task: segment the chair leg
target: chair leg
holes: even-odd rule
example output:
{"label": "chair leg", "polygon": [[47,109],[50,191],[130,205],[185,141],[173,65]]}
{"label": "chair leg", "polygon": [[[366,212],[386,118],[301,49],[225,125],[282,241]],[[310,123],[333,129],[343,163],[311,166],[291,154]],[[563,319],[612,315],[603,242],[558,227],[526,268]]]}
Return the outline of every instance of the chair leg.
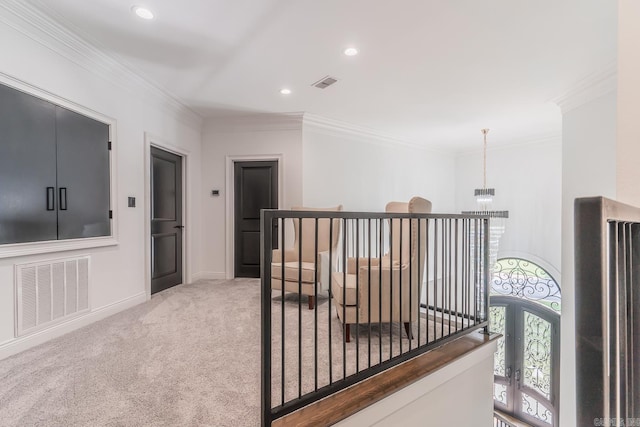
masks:
{"label": "chair leg", "polygon": [[308,308],[309,310],[313,310],[315,307],[315,300],[314,296],[310,296],[312,295],[308,296]]}
{"label": "chair leg", "polygon": [[405,321],[404,326],[408,339],[411,340],[413,339],[412,329],[411,327],[411,323]]}
{"label": "chair leg", "polygon": [[351,342],[350,325],[351,324],[345,324],[344,327],[344,338],[347,343]]}

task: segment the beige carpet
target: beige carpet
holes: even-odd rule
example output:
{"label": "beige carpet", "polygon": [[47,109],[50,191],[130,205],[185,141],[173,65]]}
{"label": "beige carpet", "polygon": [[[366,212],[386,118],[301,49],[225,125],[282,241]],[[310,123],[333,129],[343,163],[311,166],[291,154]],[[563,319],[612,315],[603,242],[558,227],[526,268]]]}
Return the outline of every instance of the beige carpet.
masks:
{"label": "beige carpet", "polygon": [[[231,281],[203,281],[170,289],[154,296],[150,301],[0,362],[0,426],[258,426],[260,419],[260,298],[259,279],[238,279]],[[297,334],[298,299],[296,294],[285,297],[286,329],[286,401],[298,396]],[[339,322],[333,313],[331,317],[333,382],[342,377],[342,361],[346,361],[348,374],[355,372],[355,337],[347,347],[346,358],[342,353],[342,334]],[[318,387],[328,383],[328,300],[325,296],[318,301],[319,332]],[[312,326],[303,328],[303,366],[302,392],[315,389],[313,348],[314,334]],[[378,333],[383,335],[383,360],[389,355],[389,326],[372,328],[372,364],[378,361]],[[368,328],[360,327],[360,370],[368,365]],[[274,354],[274,406],[280,404],[280,354]],[[401,337],[406,352],[409,342],[396,326],[394,333],[393,353],[397,354]],[[315,311],[307,310],[304,298],[302,304],[303,325],[312,324]],[[274,318],[279,319],[282,302],[280,297],[273,295]],[[274,349],[280,349],[280,338],[274,338]],[[426,339],[423,327],[421,340]]]}
{"label": "beige carpet", "polygon": [[0,362],[0,426],[259,426],[259,379],[260,365],[259,280],[239,280],[234,281],[205,281],[190,285],[176,287],[156,295],[148,302]]}

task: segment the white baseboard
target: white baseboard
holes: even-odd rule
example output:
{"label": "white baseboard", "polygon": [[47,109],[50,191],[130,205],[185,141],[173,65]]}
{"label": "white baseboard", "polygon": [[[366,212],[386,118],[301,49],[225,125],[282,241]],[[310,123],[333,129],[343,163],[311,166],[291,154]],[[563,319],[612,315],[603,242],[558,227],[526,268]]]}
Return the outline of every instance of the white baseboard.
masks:
{"label": "white baseboard", "polygon": [[23,337],[11,339],[0,344],[0,360],[13,355],[80,328],[134,306],[147,301],[147,296],[145,292],[128,297],[120,301],[93,310],[85,315],[71,319],[47,329]]}
{"label": "white baseboard", "polygon": [[201,272],[193,274],[192,277],[193,281],[202,280],[222,280],[226,279],[226,273],[224,272],[216,272],[204,271],[206,272]]}

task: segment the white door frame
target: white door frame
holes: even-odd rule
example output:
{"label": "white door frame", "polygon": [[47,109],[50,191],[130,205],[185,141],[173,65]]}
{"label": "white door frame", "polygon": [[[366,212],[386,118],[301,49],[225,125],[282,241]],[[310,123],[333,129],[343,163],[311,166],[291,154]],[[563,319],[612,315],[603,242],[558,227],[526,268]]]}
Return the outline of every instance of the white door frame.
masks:
{"label": "white door frame", "polygon": [[234,166],[236,162],[259,161],[276,161],[278,164],[278,209],[282,209],[283,203],[283,184],[284,154],[266,154],[264,155],[230,155],[226,156],[226,187],[225,191],[226,197],[226,231],[225,235],[226,245],[226,279],[230,280],[235,277],[235,252],[234,235],[235,231],[234,224],[235,207],[234,186]]}
{"label": "white door frame", "polygon": [[144,199],[145,230],[144,234],[145,242],[145,291],[147,299],[151,299],[151,180],[151,147],[155,147],[182,157],[182,214],[184,229],[182,241],[182,267],[183,283],[189,283],[192,281],[191,272],[191,262],[188,250],[193,234],[190,224],[193,224],[190,217],[190,211],[188,203],[192,198],[190,187],[187,181],[189,165],[190,165],[190,151],[181,147],[178,147],[152,134],[145,132],[144,153],[145,176]]}

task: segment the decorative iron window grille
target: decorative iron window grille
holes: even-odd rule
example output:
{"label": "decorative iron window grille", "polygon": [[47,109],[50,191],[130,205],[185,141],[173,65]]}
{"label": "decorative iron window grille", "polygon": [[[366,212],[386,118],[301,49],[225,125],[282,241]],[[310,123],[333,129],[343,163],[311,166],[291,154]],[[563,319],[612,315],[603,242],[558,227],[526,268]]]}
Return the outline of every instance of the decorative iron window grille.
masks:
{"label": "decorative iron window grille", "polygon": [[561,293],[560,286],[547,271],[535,263],[520,258],[502,258],[495,264],[490,285],[490,330],[504,336],[499,340],[494,359],[494,403],[496,408],[516,418],[535,426],[557,426],[558,419],[559,347],[559,325],[561,306]]}
{"label": "decorative iron window grille", "polygon": [[561,292],[560,287],[550,274],[543,268],[532,262],[523,259],[515,258],[504,258],[499,260],[495,264],[491,281],[490,296],[510,296],[525,299],[541,305],[554,311],[561,314]]}

